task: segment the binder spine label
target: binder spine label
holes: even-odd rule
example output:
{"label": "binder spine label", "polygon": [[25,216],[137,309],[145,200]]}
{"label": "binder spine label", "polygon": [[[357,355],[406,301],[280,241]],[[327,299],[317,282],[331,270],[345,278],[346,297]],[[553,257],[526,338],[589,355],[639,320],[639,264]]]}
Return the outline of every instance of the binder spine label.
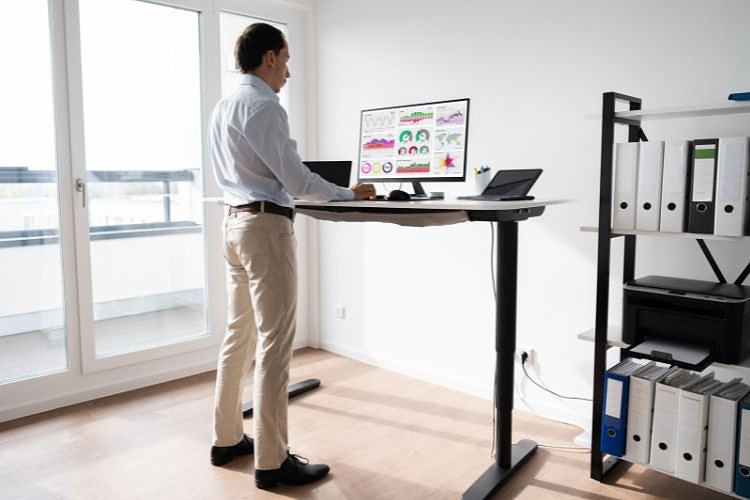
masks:
{"label": "binder spine label", "polygon": [[664,185],[666,188],[663,194],[681,201],[684,196],[684,187],[686,184],[687,160],[688,156],[688,142],[672,144],[668,143],[665,149],[665,156],[663,176]]}
{"label": "binder spine label", "polygon": [[636,209],[636,194],[638,174],[638,160],[640,143],[636,142],[617,143],[615,150],[615,159],[613,177],[613,188],[612,227],[618,229],[635,229]]}
{"label": "binder spine label", "polygon": [[715,234],[730,236],[742,236],[746,234],[748,202],[747,195],[748,155],[748,137],[728,137],[719,139],[718,161],[716,187]]}
{"label": "binder spine label", "polygon": [[[716,404],[712,401],[709,414],[710,416],[709,429],[711,440],[710,447],[715,454],[721,456],[726,457],[733,456],[735,440],[733,434],[736,422],[736,407],[728,403],[718,402]],[[719,439],[727,430],[732,430],[732,439]]]}
{"label": "binder spine label", "polygon": [[654,425],[659,425],[660,427],[668,429],[674,426],[675,421],[674,414],[677,406],[676,393],[668,389],[657,388],[657,392],[659,392],[661,397],[659,409],[663,411],[654,412]]}
{"label": "binder spine label", "polygon": [[714,190],[714,172],[716,157],[716,146],[712,144],[696,145],[694,151],[692,198],[692,202],[712,202]]}
{"label": "binder spine label", "polygon": [[684,232],[687,213],[687,197],[688,165],[691,143],[687,141],[669,141],[665,143],[664,154],[662,188],[662,203],[660,217],[660,231],[679,232]]}
{"label": "binder spine label", "polygon": [[701,404],[700,400],[697,400],[689,396],[683,396],[679,404],[680,420],[680,426],[681,426],[690,431],[692,437],[693,433],[697,433],[700,428]]}
{"label": "binder spine label", "polygon": [[[726,144],[725,149],[726,158],[722,165],[722,178],[727,180],[727,182],[722,182],[717,187],[719,190],[717,197],[723,200],[737,202],[741,199],[745,172],[744,173],[745,153],[745,143],[734,143]],[[728,182],[733,179],[735,182]]]}
{"label": "binder spine label", "polygon": [[623,382],[615,379],[609,379],[607,382],[607,389],[605,409],[605,415],[615,418],[621,418],[621,404],[623,389]]}

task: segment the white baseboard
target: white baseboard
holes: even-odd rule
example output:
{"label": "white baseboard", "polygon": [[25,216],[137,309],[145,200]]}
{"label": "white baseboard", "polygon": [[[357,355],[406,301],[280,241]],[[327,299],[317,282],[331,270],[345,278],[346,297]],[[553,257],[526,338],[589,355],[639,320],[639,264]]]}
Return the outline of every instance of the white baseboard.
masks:
{"label": "white baseboard", "polygon": [[308,341],[307,337],[304,336],[300,337],[296,337],[296,335],[293,341],[293,347],[292,345],[293,350],[296,350],[307,347],[310,347],[310,343]]}
{"label": "white baseboard", "polygon": [[590,448],[591,446],[591,442],[592,438],[590,429],[584,429],[584,431],[580,434],[574,438],[574,443],[580,446]]}
{"label": "white baseboard", "polygon": [[[522,398],[516,397],[514,403],[515,408],[521,409],[528,412],[543,418],[572,425],[590,433],[591,423],[590,415],[585,416],[568,409],[550,405],[545,402],[526,397]],[[516,387],[516,394],[518,394],[518,387]]]}
{"label": "white baseboard", "polygon": [[41,399],[13,407],[0,410],[0,422],[12,420],[105,397],[187,377],[210,371],[216,369],[216,360],[212,359],[189,366],[183,366],[177,369],[165,370],[158,373],[152,373],[142,377],[129,379],[121,382],[105,384],[86,388],[78,391],[74,390],[56,396],[52,398]]}
{"label": "white baseboard", "polygon": [[[492,387],[489,382],[487,386],[481,386],[474,383],[437,373],[417,368],[411,365],[376,356],[332,342],[321,339],[320,348],[327,351],[388,370],[465,393],[488,400],[492,399]],[[521,396],[514,398],[514,407],[529,412],[544,418],[569,424],[586,429],[591,429],[590,417],[583,416],[571,410],[552,406],[544,402]],[[515,391],[518,396],[518,386],[516,385]],[[520,375],[515,374],[516,381]]]}
{"label": "white baseboard", "polygon": [[471,383],[444,376],[433,372],[420,369],[410,365],[384,358],[371,355],[363,351],[353,349],[321,338],[320,348],[336,354],[415,378],[479,397],[486,399],[492,399],[492,391],[491,387],[484,387]]}

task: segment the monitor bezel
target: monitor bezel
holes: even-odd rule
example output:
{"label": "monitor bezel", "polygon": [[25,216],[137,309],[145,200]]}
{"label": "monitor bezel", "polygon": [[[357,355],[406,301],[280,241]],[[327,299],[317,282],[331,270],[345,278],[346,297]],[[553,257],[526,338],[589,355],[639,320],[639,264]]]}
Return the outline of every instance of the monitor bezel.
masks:
{"label": "monitor bezel", "polygon": [[[358,153],[356,166],[358,182],[377,183],[390,183],[413,182],[427,183],[430,182],[465,182],[468,168],[467,162],[468,158],[469,130],[470,106],[470,97],[462,98],[401,105],[367,109],[360,110],[360,123],[358,139]],[[463,172],[461,177],[449,177],[437,178],[425,176],[421,177],[392,177],[388,178],[378,177],[361,177],[360,173],[362,146],[363,121],[364,113],[376,111],[383,111],[393,109],[459,102],[466,101],[466,119],[464,145]]]}

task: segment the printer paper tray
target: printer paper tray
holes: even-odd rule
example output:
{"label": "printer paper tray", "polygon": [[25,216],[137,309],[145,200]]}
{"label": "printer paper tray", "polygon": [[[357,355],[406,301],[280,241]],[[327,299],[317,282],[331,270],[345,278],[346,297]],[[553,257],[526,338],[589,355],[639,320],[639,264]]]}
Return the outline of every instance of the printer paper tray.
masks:
{"label": "printer paper tray", "polygon": [[691,370],[702,371],[713,362],[711,350],[708,346],[697,344],[656,337],[649,337],[642,342],[629,348],[626,351],[630,356],[638,358],[645,358]]}

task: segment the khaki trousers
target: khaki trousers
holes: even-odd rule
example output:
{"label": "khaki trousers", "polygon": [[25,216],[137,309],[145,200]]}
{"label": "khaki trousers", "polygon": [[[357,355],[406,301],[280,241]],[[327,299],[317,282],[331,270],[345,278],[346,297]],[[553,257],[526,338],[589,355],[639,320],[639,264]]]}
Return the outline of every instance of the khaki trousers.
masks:
{"label": "khaki trousers", "polygon": [[241,409],[243,386],[254,360],[253,421],[256,469],[267,470],[279,468],[287,456],[288,443],[287,420],[289,366],[296,323],[297,289],[296,242],[291,221],[284,216],[267,213],[252,214],[242,212],[227,215],[225,219],[224,236],[228,294],[228,317],[226,333],[221,347],[218,364],[215,398],[213,445],[218,446],[231,446],[242,440],[244,430]]}

